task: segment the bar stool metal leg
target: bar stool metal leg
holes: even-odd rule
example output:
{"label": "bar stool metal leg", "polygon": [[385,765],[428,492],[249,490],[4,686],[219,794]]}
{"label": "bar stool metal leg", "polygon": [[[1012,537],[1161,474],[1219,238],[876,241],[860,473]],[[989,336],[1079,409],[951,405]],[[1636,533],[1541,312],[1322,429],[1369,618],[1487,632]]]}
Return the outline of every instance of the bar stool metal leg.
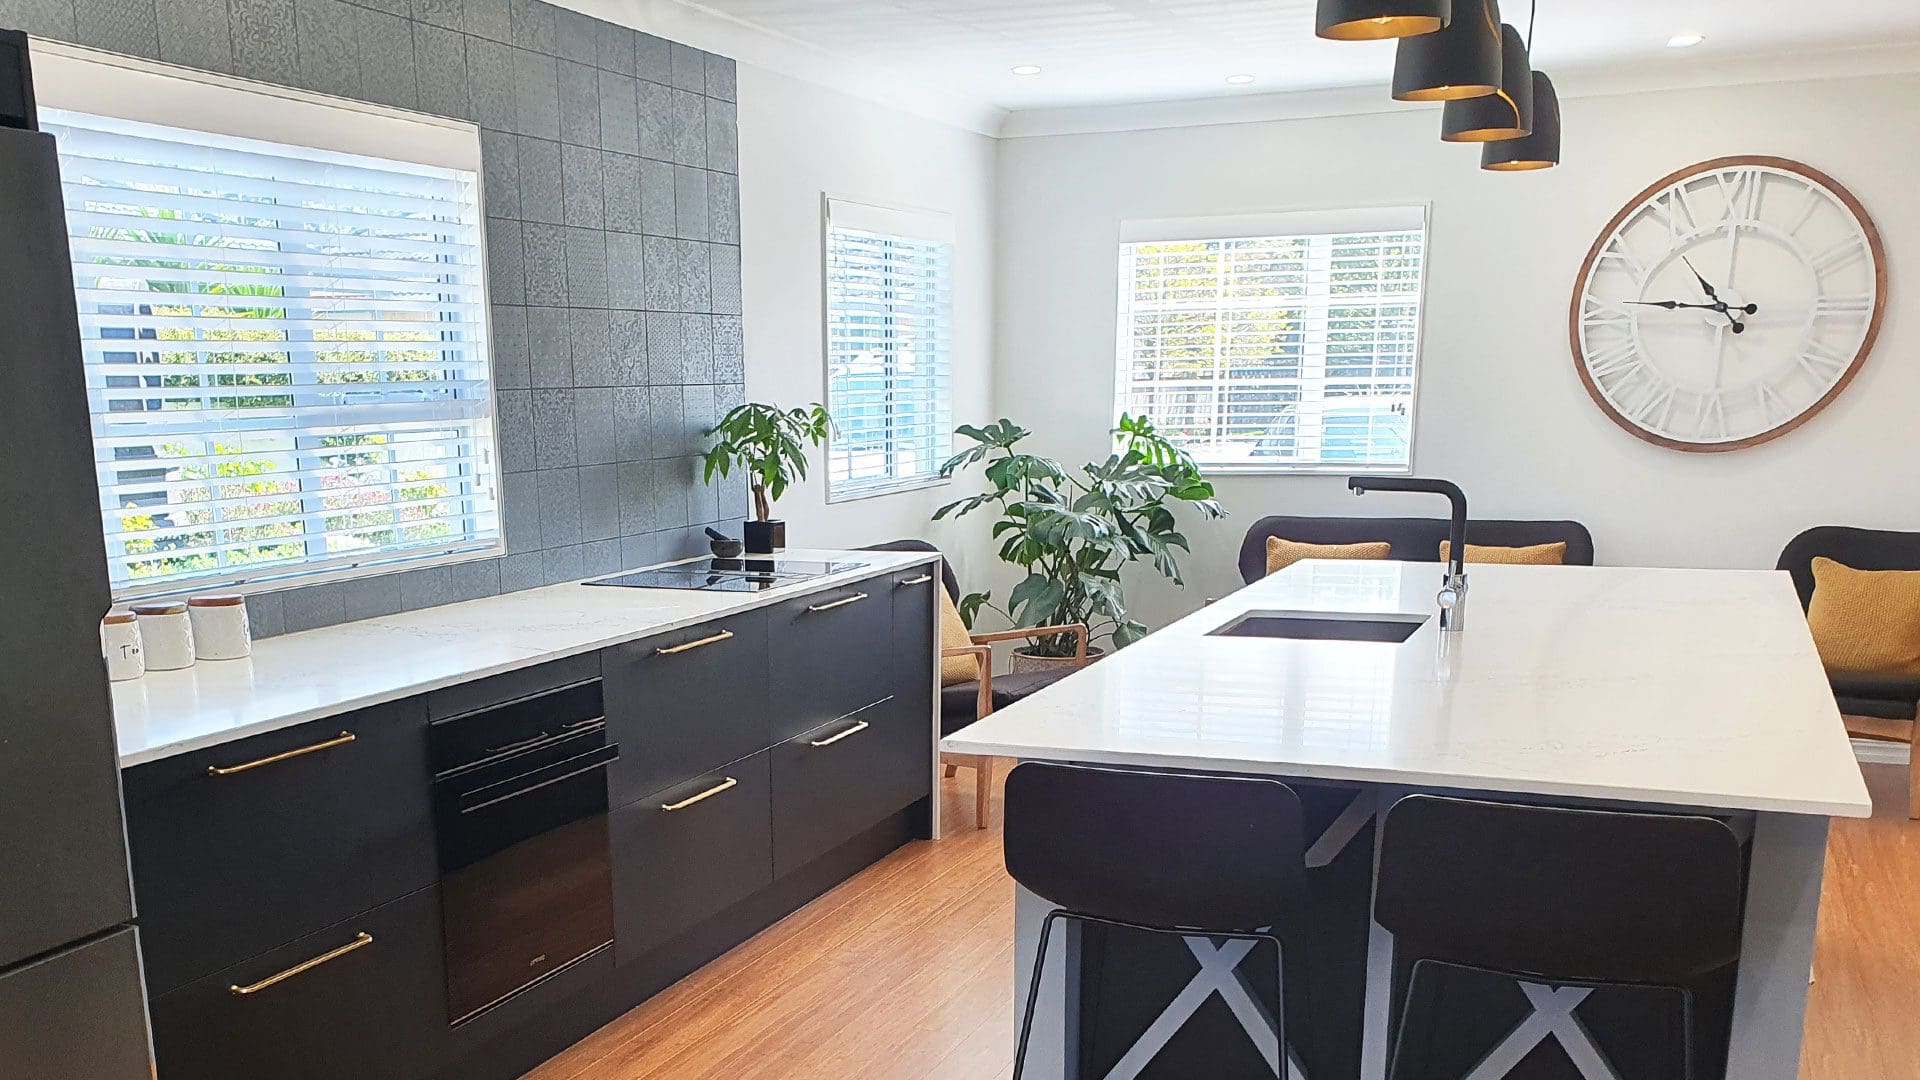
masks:
{"label": "bar stool metal leg", "polygon": [[1062,919],[1185,938],[1214,938],[1232,941],[1270,942],[1276,949],[1276,1007],[1272,1019],[1273,1033],[1277,1041],[1276,1076],[1281,1080],[1287,1079],[1290,1057],[1285,1032],[1284,946],[1278,935],[1268,932],[1227,932],[1148,926],[1057,909],[1044,916],[1036,945],[1036,954],[1018,1039],[1012,1080],[1021,1080],[1054,922]]}

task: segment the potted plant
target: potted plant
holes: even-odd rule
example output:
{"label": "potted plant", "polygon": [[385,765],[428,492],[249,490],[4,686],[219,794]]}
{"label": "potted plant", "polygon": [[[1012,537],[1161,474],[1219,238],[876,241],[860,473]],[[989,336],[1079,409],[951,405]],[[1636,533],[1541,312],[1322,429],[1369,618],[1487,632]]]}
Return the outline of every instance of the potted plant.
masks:
{"label": "potted plant", "polygon": [[[1191,548],[1178,528],[1172,507],[1186,503],[1211,520],[1225,515],[1193,459],[1157,432],[1147,418],[1123,415],[1114,433],[1117,449],[1103,462],[1086,464],[1072,475],[1053,459],[1022,453],[1017,445],[1031,433],[1005,419],[986,427],[962,426],[956,431],[976,444],[953,457],[942,466],[942,477],[981,462],[991,491],[942,506],[933,517],[961,516],[991,505],[999,514],[992,533],[1000,541],[999,558],[1027,572],[1002,607],[991,604],[991,592],[968,594],[958,607],[970,627],[982,607],[992,608],[1016,626],[1088,625],[1091,637],[1106,637],[1120,648],[1145,635],[1148,628],[1128,615],[1119,574],[1131,562],[1144,558],[1174,584],[1183,584],[1175,555]],[[1076,646],[1070,635],[1042,639],[1014,654],[1015,670],[1072,660]]]}
{"label": "potted plant", "polygon": [[750,554],[770,554],[786,547],[785,522],[771,518],[772,503],[778,500],[792,483],[807,476],[806,445],[822,446],[831,427],[831,417],[818,402],[788,411],[769,404],[747,403],[731,409],[707,434],[716,440],[705,455],[704,480],[711,485],[716,474],[725,479],[736,465],[747,475],[753,500],[754,518],[743,523],[745,551]]}

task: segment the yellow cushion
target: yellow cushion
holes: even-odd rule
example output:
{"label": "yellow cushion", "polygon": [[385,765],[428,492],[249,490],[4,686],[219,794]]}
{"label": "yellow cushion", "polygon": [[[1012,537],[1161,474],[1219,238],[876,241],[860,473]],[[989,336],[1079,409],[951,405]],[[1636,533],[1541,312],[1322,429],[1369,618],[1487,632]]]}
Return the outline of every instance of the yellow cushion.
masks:
{"label": "yellow cushion", "polygon": [[1811,560],[1815,586],[1808,612],[1808,622],[1823,662],[1829,670],[1850,673],[1920,676],[1920,571],[1867,571],[1855,569],[1825,557]]}
{"label": "yellow cushion", "polygon": [[[972,645],[968,630],[953,600],[944,587],[936,587],[940,609],[940,645],[942,649],[960,648]],[[979,680],[979,662],[974,655],[944,656],[941,663],[941,686]]]}
{"label": "yellow cushion", "polygon": [[[1567,545],[1564,541],[1546,544],[1515,547],[1466,544],[1465,563],[1524,565],[1564,565]],[[1442,563],[1450,561],[1450,541],[1441,541],[1438,557]]]}
{"label": "yellow cushion", "polygon": [[1303,560],[1310,559],[1379,560],[1389,559],[1391,546],[1387,541],[1344,544],[1315,544],[1292,541],[1277,537],[1269,537],[1266,543],[1268,575],[1273,574]]}

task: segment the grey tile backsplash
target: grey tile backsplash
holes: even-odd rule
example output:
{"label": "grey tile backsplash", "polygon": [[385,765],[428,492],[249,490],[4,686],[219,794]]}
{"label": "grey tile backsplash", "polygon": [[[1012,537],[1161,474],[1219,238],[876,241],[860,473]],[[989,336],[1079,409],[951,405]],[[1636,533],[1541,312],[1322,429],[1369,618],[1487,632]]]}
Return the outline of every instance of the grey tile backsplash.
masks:
{"label": "grey tile backsplash", "polygon": [[0,25],[63,41],[314,91],[470,120],[481,127],[507,556],[269,593],[248,599],[255,634],[264,637],[524,589],[705,551],[701,527],[712,522],[735,532],[747,498],[738,477],[715,491],[699,481],[704,428],[744,398],[735,65],[731,60],[532,0],[14,0],[0,0]]}

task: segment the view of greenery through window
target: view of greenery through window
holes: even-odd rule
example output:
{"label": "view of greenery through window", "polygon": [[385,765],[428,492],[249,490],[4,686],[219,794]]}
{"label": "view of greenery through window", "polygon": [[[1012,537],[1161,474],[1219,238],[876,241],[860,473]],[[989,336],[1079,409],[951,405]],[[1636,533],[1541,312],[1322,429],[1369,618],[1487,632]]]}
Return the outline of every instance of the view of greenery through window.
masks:
{"label": "view of greenery through window", "polygon": [[289,162],[268,145],[223,139],[202,155],[189,132],[55,113],[61,144],[110,557],[117,589],[206,577],[230,579],[264,567],[347,565],[370,556],[438,548],[497,528],[492,502],[486,357],[479,318],[478,246],[470,177],[464,182],[374,161],[343,168]]}
{"label": "view of greenery through window", "polygon": [[1144,415],[1203,464],[1228,467],[1405,466],[1408,461],[1424,235],[1418,230],[1125,244],[1121,250],[1119,411]]}

